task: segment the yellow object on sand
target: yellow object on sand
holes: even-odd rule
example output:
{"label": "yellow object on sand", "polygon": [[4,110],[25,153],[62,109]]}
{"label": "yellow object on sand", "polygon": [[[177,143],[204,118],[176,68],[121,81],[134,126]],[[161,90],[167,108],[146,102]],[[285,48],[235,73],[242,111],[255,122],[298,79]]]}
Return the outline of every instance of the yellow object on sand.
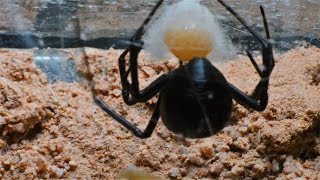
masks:
{"label": "yellow object on sand", "polygon": [[203,30],[191,28],[192,29],[175,28],[171,28],[166,31],[165,38],[165,42],[168,47],[173,54],[180,60],[185,61],[189,61],[196,57],[205,57],[212,51],[213,47],[213,43],[209,33]]}
{"label": "yellow object on sand", "polygon": [[121,173],[118,179],[119,180],[162,180],[159,177],[153,176],[142,172],[136,169],[129,169]]}

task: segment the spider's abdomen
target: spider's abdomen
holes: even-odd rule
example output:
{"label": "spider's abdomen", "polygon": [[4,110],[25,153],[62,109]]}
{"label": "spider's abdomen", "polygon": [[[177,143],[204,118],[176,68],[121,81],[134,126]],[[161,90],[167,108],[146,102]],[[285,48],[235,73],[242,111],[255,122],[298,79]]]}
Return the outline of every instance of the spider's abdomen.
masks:
{"label": "spider's abdomen", "polygon": [[207,137],[220,131],[225,126],[229,119],[232,111],[232,98],[229,92],[226,81],[223,75],[205,59],[195,59],[173,72],[173,77],[162,90],[160,94],[160,109],[161,117],[165,125],[174,133],[183,135],[184,137],[193,138],[200,138]]}

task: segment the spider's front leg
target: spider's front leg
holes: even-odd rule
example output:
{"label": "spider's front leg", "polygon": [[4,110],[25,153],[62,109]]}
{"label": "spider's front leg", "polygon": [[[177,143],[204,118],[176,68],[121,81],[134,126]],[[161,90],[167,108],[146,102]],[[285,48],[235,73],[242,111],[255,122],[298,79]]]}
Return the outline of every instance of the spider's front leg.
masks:
{"label": "spider's front leg", "polygon": [[261,43],[262,48],[262,52],[263,62],[262,67],[259,67],[249,51],[246,52],[248,56],[255,68],[261,78],[258,84],[253,92],[251,96],[246,95],[234,86],[229,83],[230,90],[232,94],[234,99],[241,104],[249,108],[252,108],[258,111],[262,111],[266,108],[268,101],[268,94],[269,78],[275,64],[273,54],[272,46],[270,42],[270,37],[269,30],[268,26],[263,7],[261,5],[260,7],[267,39],[263,38],[250,27],[247,24],[244,19],[239,16],[233,9],[222,0],[218,0],[220,4],[221,4],[243,24],[248,31]]}
{"label": "spider's front leg", "polygon": [[[143,45],[141,38],[144,33],[144,28],[150,21],[163,2],[165,0],[159,0],[149,15],[142,24],[137,30],[130,40],[131,42],[130,46],[123,52],[119,58],[119,66],[120,76],[122,84],[122,94],[125,104],[132,105],[138,102],[146,101],[151,98],[158,93],[163,84],[167,78],[163,75],[142,91],[139,90],[138,71],[138,64],[137,60]],[[130,68],[126,69],[126,58],[129,53],[129,67]],[[131,77],[131,84],[128,79],[128,78],[129,74]]]}
{"label": "spider's front leg", "polygon": [[[148,24],[152,17],[160,6],[164,0],[160,0],[153,9],[151,13],[140,27],[136,32],[131,39],[131,43],[129,47],[123,52],[119,58],[119,64],[120,76],[122,84],[123,90],[122,92],[124,101],[129,105],[132,105],[138,102],[142,102],[146,101],[151,98],[160,91],[160,90],[165,84],[169,80],[169,75],[166,74],[161,76],[153,82],[147,87],[141,91],[139,91],[138,72],[138,65],[137,61],[142,45],[141,39],[144,30],[144,26]],[[159,101],[157,103],[151,118],[145,130],[141,130],[132,123],[115,111],[110,107],[101,99],[94,93],[93,97],[96,104],[113,118],[129,130],[136,136],[140,138],[145,138],[150,137],[155,128],[160,116]],[[130,65],[128,69],[126,69],[126,57],[129,53],[129,63]],[[132,77],[131,84],[128,80],[129,75]]]}
{"label": "spider's front leg", "polygon": [[107,113],[118,122],[128,129],[130,131],[137,137],[142,138],[146,138],[150,137],[156,126],[160,116],[159,102],[157,103],[154,111],[151,117],[147,126],[144,131],[141,130],[132,123],[127,120],[122,116],[118,113],[113,110],[102,100],[97,96],[94,96],[94,100],[97,105],[103,110]]}

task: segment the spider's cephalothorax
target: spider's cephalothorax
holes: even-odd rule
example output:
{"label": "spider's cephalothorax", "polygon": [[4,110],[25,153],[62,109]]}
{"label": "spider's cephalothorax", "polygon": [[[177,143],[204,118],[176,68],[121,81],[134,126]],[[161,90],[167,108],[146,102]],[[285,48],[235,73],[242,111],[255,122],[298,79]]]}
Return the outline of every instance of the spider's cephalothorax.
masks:
{"label": "spider's cephalothorax", "polygon": [[[261,44],[262,48],[263,63],[261,69],[257,64],[250,52],[247,52],[248,56],[261,78],[253,93],[249,96],[240,91],[234,86],[226,81],[222,73],[209,62],[205,57],[212,50],[212,43],[204,37],[208,36],[203,29],[197,30],[197,27],[179,29],[179,28],[168,29],[164,40],[168,47],[179,59],[186,63],[181,63],[180,67],[161,76],[140,92],[139,88],[137,62],[138,56],[142,47],[135,44],[141,44],[141,38],[144,33],[144,28],[148,23],[164,0],[159,1],[143,24],[137,31],[131,39],[132,43],[122,54],[119,58],[119,67],[121,80],[123,89],[122,94],[125,103],[131,105],[141,102],[145,102],[159,93],[159,97],[151,118],[145,130],[142,131],[113,110],[98,97],[94,95],[95,102],[105,111],[117,121],[134,133],[137,137],[146,138],[150,136],[155,128],[159,118],[161,117],[165,125],[173,132],[182,136],[192,138],[198,138],[207,137],[220,131],[227,123],[230,117],[232,110],[232,98],[247,108],[251,108],[258,111],[262,111],[266,108],[268,101],[268,92],[269,78],[274,66],[272,47],[269,41],[270,37],[268,27],[263,8],[260,7],[266,32],[267,39],[263,38],[247,25],[245,21],[229,6],[222,0],[218,0],[228,11],[232,13]],[[129,68],[126,68],[126,57],[129,53]],[[130,74],[131,82],[127,79]]]}

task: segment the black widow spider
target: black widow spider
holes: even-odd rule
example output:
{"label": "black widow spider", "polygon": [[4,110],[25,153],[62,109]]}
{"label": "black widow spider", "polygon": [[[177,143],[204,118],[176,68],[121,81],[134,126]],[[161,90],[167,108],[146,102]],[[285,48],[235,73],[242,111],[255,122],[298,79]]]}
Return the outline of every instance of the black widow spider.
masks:
{"label": "black widow spider", "polygon": [[[257,64],[250,52],[246,51],[248,56],[261,78],[259,82],[251,96],[246,95],[230,83],[228,83],[222,73],[216,68],[204,57],[196,57],[186,64],[180,64],[180,67],[161,76],[140,92],[138,79],[137,60],[141,48],[133,44],[143,44],[141,38],[144,33],[144,28],[150,21],[153,16],[164,0],[159,0],[149,15],[138,29],[131,39],[132,44],[119,57],[119,67],[122,85],[123,89],[122,94],[124,102],[128,105],[132,105],[141,102],[145,102],[154,96],[159,92],[159,97],[151,118],[145,130],[142,131],[112,109],[98,97],[94,94],[94,99],[95,103],[117,121],[129,130],[136,136],[140,138],[146,138],[150,137],[155,128],[160,116],[165,125],[170,131],[188,138],[200,138],[207,137],[216,133],[223,129],[230,118],[232,111],[232,98],[247,108],[251,108],[258,111],[262,111],[266,108],[268,101],[268,92],[269,78],[274,66],[274,62],[272,46],[269,41],[270,37],[266,18],[262,5],[260,8],[266,33],[267,39],[263,38],[258,34],[228,5],[222,0],[217,1],[239,20],[243,26],[262,44],[262,50],[263,64],[261,69]],[[126,57],[129,52],[129,66],[126,70]],[[131,76],[131,84],[128,80],[129,73]]]}

